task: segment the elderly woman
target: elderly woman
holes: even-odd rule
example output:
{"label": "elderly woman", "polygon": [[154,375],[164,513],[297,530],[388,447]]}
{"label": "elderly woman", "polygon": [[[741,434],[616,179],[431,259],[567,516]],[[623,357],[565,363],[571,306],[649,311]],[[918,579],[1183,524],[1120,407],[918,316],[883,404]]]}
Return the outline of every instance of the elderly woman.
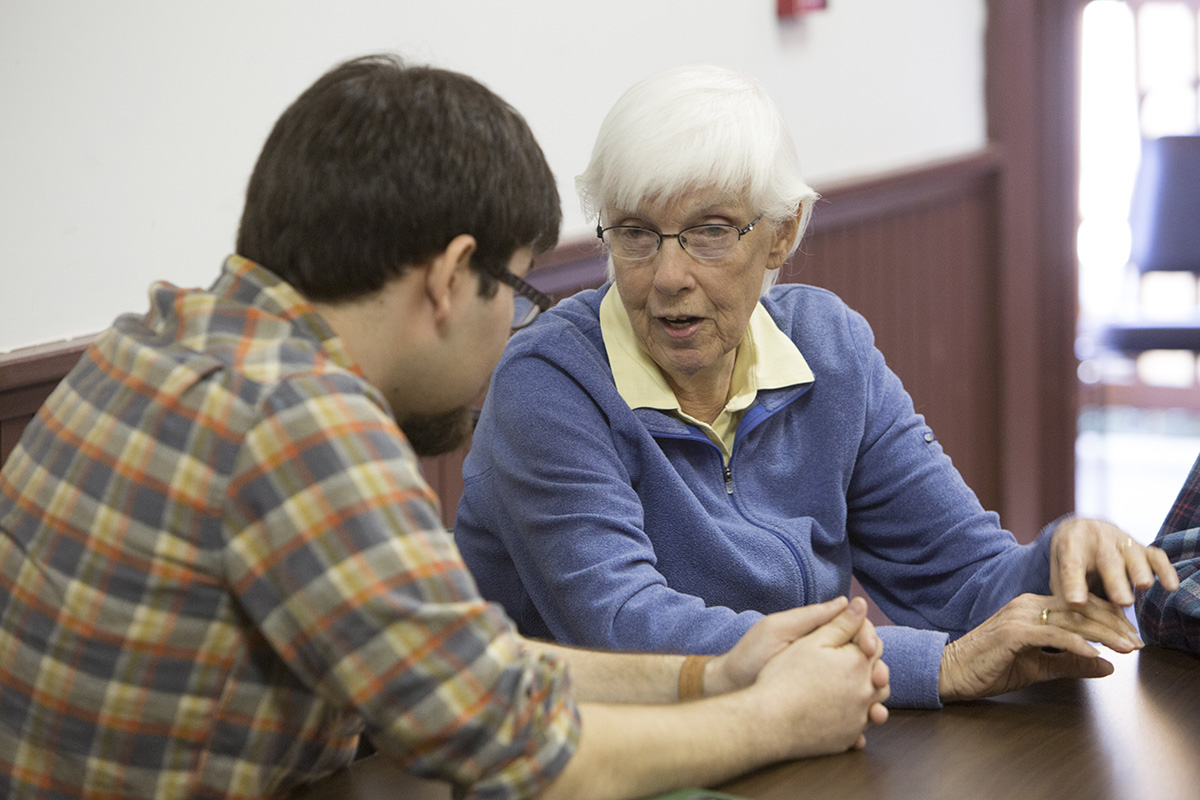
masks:
{"label": "elderly woman", "polygon": [[604,120],[578,191],[611,257],[612,283],[564,301],[511,341],[496,371],[464,470],[465,490],[457,515],[456,540],[484,595],[503,604],[525,633],[578,645],[713,654],[729,648],[762,614],[846,594],[853,574],[896,625],[879,628],[891,674],[893,705],[936,707],[943,701],[998,693],[1050,676],[1100,676],[1112,670],[1087,640],[1127,652],[1141,645],[1118,604],[1133,602],[1132,588],[1175,577],[1162,552],[1142,548],[1113,526],[1076,519],[1060,523],[1021,547],[965,485],[876,347],[868,323],[830,292],[802,284],[769,288],[804,231],[816,195],[802,179],[785,125],[770,98],[753,82],[719,68],[670,69],[632,87]]}

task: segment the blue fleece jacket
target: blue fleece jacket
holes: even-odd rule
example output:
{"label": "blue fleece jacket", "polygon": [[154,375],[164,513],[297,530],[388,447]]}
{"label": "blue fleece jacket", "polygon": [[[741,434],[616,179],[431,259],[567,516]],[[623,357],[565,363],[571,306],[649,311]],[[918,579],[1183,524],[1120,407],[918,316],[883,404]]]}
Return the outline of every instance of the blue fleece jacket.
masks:
{"label": "blue fleece jacket", "polygon": [[812,383],[760,393],[739,424],[727,471],[720,451],[700,430],[662,412],[630,408],[617,392],[601,336],[598,309],[607,286],[565,300],[513,338],[497,367],[464,469],[465,488],[458,510],[455,538],[484,596],[501,603],[526,635],[583,646],[688,653],[723,653],[764,614],[847,594],[852,573],[896,625],[879,628],[892,678],[892,706],[936,707],[938,671],[945,642],[974,628],[1020,592],[1048,593],[1048,529],[1033,544],[1020,546],[966,486],[875,345],[867,322],[829,291],[800,284],[773,288],[761,302],[782,331],[794,341],[816,376]]}

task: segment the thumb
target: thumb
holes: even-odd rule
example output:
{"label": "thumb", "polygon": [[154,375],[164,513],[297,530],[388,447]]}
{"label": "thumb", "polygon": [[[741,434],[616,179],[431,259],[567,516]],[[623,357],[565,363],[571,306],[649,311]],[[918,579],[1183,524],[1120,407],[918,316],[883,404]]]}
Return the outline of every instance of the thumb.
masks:
{"label": "thumb", "polygon": [[1049,680],[1059,678],[1094,678],[1105,677],[1113,673],[1114,668],[1112,663],[1101,657],[1087,657],[1071,653],[1051,653],[1041,652],[1039,660],[1039,680]]}
{"label": "thumb", "polygon": [[769,627],[772,634],[787,643],[807,635],[833,620],[839,613],[845,610],[848,604],[847,598],[843,596],[818,604],[798,607],[771,614],[763,618],[759,624]]}
{"label": "thumb", "polygon": [[828,622],[815,630],[812,635],[820,645],[834,647],[841,646],[852,642],[862,626],[866,618],[866,601],[856,597],[839,613]]}

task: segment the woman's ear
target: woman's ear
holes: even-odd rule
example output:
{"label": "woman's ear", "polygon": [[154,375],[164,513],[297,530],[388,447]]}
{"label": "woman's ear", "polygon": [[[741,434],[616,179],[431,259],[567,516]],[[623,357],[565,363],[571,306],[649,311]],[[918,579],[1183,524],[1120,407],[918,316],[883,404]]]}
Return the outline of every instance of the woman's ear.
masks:
{"label": "woman's ear", "polygon": [[451,315],[457,290],[461,288],[462,282],[471,276],[470,261],[477,247],[477,241],[469,234],[460,234],[453,238],[444,250],[432,258],[426,268],[425,292],[434,309],[435,319],[441,324]]}
{"label": "woman's ear", "polygon": [[798,233],[800,221],[804,213],[804,207],[802,203],[798,208],[795,214],[774,226],[774,238],[768,258],[767,268],[771,270],[780,268],[791,254],[796,237]]}

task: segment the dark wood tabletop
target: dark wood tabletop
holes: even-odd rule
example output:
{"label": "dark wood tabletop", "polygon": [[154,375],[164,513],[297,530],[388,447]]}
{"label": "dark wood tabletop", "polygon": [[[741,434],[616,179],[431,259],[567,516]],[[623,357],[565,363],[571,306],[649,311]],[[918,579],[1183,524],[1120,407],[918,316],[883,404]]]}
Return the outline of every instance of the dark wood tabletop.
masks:
{"label": "dark wood tabletop", "polygon": [[[1087,681],[1057,680],[988,700],[952,705],[938,711],[894,710],[888,724],[868,731],[866,750],[772,766],[717,787],[721,791],[755,800],[789,800],[793,798],[917,800],[1171,800],[1200,797],[1200,658],[1149,646],[1136,655],[1105,654],[1116,668],[1113,676]],[[449,786],[411,778],[378,754],[294,796],[303,800],[364,800],[402,797],[417,800],[448,800]]]}

